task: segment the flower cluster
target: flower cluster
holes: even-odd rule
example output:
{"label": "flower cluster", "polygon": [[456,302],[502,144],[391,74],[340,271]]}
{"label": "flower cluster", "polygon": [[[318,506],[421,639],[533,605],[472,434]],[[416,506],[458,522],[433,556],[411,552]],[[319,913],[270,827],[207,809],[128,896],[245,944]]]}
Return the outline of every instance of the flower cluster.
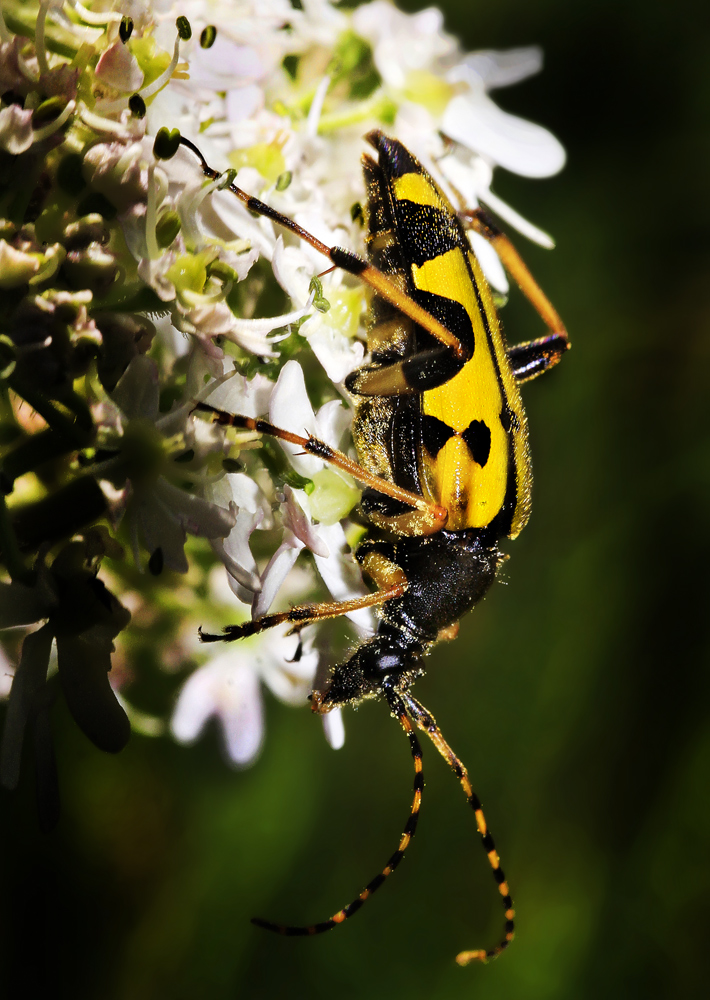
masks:
{"label": "flower cluster", "polygon": [[[21,744],[29,726],[41,747],[54,692],[60,689],[78,725],[102,750],[119,750],[133,728],[157,734],[172,706],[154,704],[141,663],[188,675],[178,692],[169,727],[180,742],[196,740],[210,716],[219,719],[229,760],[242,767],[255,759],[263,738],[261,683],[288,704],[305,704],[317,672],[329,669],[310,638],[269,632],[235,647],[199,647],[196,627],[262,616],[275,604],[366,593],[351,552],[363,529],[348,517],[360,498],[355,482],[318,460],[245,431],[226,430],[194,413],[200,401],[349,448],[350,402],[342,381],[364,358],[365,291],[338,271],[316,278],[325,265],[316,252],[248,211],[227,189],[232,180],[329,244],[362,249],[362,135],[376,126],[399,136],[463,208],[485,203],[509,225],[547,246],[550,239],[492,193],[496,165],[532,178],[550,175],[561,168],[565,153],[550,132],[500,111],[489,92],[537,72],[541,59],[537,49],[465,54],[445,31],[437,9],[406,16],[387,0],[373,0],[347,12],[327,0],[291,0],[154,1],[4,0],[0,17],[0,487],[0,549],[6,574],[0,584],[0,628],[7,629],[7,658],[17,662],[0,755],[0,782],[11,788],[18,780]],[[154,155],[155,136],[163,130],[189,139],[222,174],[206,181],[197,159],[184,145],[169,159]],[[493,288],[503,297],[508,287],[501,263],[487,243],[471,236]],[[39,769],[51,823],[53,765],[48,756]],[[328,737],[335,746],[344,738],[338,716],[328,716]],[[371,629],[369,611],[352,615],[355,630]]]}

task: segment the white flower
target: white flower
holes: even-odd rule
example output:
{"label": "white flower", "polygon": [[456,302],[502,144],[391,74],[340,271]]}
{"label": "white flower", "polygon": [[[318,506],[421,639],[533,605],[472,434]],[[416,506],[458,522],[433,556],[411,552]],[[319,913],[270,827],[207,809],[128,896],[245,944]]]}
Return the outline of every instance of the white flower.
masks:
{"label": "white flower", "polygon": [[121,41],[117,41],[102,52],[96,66],[95,77],[97,81],[119,91],[126,93],[131,93],[139,90],[143,83],[144,76],[137,61],[128,48]]}
{"label": "white flower", "polygon": [[486,92],[494,87],[506,86],[538,72],[542,64],[541,52],[535,48],[524,48],[502,53],[488,52],[471,55],[447,75],[450,83],[463,83],[467,88],[467,93],[454,96],[448,104],[443,116],[442,129],[449,136],[493,163],[526,177],[547,177],[559,172],[565,164],[565,151],[557,139],[546,129],[503,111],[488,97]]}
{"label": "white flower", "polygon": [[410,74],[437,69],[441,61],[454,55],[457,47],[454,39],[443,32],[443,15],[437,8],[428,8],[413,15],[402,12],[385,0],[375,0],[356,9],[353,15],[353,26],[357,32],[370,41],[373,46],[374,61],[385,84],[404,91]]}
{"label": "white flower", "polygon": [[12,686],[15,668],[8,657],[5,650],[0,645],[0,700],[5,700],[9,695]]}
{"label": "white flower", "polygon": [[[158,559],[157,572],[164,567],[184,574],[188,568],[184,547],[187,532],[211,539],[226,537],[236,523],[236,512],[205,500],[171,483],[164,473],[170,472],[170,455],[182,453],[190,447],[190,405],[161,416],[159,412],[159,383],[155,361],[139,354],[131,362],[112,394],[112,400],[95,407],[99,435],[104,448],[119,450],[117,457],[104,462],[96,471],[97,476],[107,480],[124,493],[118,509],[124,508],[130,522],[135,560],[140,566],[139,541],[150,555]],[[219,447],[215,439],[212,448]]]}
{"label": "white flower", "polygon": [[[253,597],[261,588],[256,562],[250,548],[250,537],[256,529],[268,530],[274,527],[270,501],[254,478],[240,472],[226,474],[204,485],[204,497],[222,507],[230,507],[236,511],[236,522],[227,537],[210,539],[212,546],[227,570],[229,585],[236,597],[244,603],[251,603]],[[267,413],[274,383],[258,373],[250,381],[233,371],[225,374],[209,393],[201,393],[206,403],[229,412],[254,417]],[[195,421],[196,427],[211,426],[203,421]]]}
{"label": "white flower", "polygon": [[253,595],[262,589],[256,562],[250,548],[250,537],[257,528],[267,529],[273,526],[270,506],[267,499],[254,480],[242,473],[228,474],[210,490],[215,500],[222,493],[229,498],[229,503],[235,504],[236,518],[234,526],[225,539],[212,539],[212,546],[227,570],[229,584],[235,596],[246,603],[251,602]]}
{"label": "white flower", "polygon": [[283,506],[284,535],[281,544],[269,561],[261,577],[261,587],[255,597],[252,612],[254,618],[259,618],[266,614],[302,550],[306,548],[324,558],[329,557],[329,550],[312,524],[311,520],[297,500],[295,491],[287,486],[283,489],[287,500]]}
{"label": "white flower", "polygon": [[[31,225],[19,236],[0,241],[0,285],[13,290],[57,279],[74,282],[85,302],[66,326],[78,346],[67,386],[79,385],[97,345],[104,350],[100,382],[114,391],[93,404],[99,460],[91,468],[112,500],[115,522],[125,515],[136,558],[145,547],[153,569],[187,570],[186,533],[206,537],[227,571],[221,581],[259,617],[286,588],[297,604],[312,596],[314,574],[299,567],[299,554],[307,550],[334,602],[367,594],[342,524],[359,497],[357,484],[330,464],[282,441],[294,476],[270,444],[251,431],[229,431],[191,412],[200,399],[234,413],[268,418],[279,427],[347,449],[351,410],[336,395],[346,375],[364,361],[366,294],[352,276],[327,271],[329,261],[267,218],[254,216],[226,187],[232,181],[323,240],[363,252],[366,238],[355,206],[366,198],[360,164],[364,133],[382,127],[410,146],[459,208],[485,205],[531,238],[549,246],[552,240],[499,199],[492,189],[497,166],[527,177],[546,177],[562,167],[565,152],[550,132],[498,109],[490,94],[539,70],[542,58],[536,49],[466,54],[444,29],[442,13],[431,8],[410,16],[384,0],[345,10],[328,0],[241,0],[231,3],[184,0],[104,0],[88,9],[74,0],[40,0],[33,40],[14,38],[0,16],[0,75],[14,102],[0,109],[0,148],[20,158],[43,142],[50,174],[61,162],[63,183],[85,185],[76,200],[108,201],[117,212],[88,243],[83,221],[69,247],[36,243]],[[314,681],[317,655],[308,644],[293,663],[299,640],[278,630],[218,650],[185,682],[173,718],[173,733],[184,742],[196,739],[210,716],[219,718],[230,760],[241,766],[254,760],[263,739],[262,685],[290,704],[303,704]],[[325,389],[328,401],[314,413],[299,363],[278,358],[299,344],[303,337],[336,390]],[[7,621],[39,621],[57,596],[13,584],[6,592]],[[183,146],[172,159],[157,162],[152,137],[166,125],[194,142],[220,176],[204,178],[198,157]],[[504,291],[508,283],[496,253],[474,233],[470,239],[493,286]],[[155,361],[144,356],[149,338],[135,316],[158,312]],[[32,365],[37,344],[47,347],[44,320],[18,355],[18,364]],[[230,367],[252,371],[261,358],[273,378],[228,376]],[[338,714],[324,716],[332,744],[342,743]],[[218,30],[215,45],[203,51],[199,32],[212,22]],[[349,615],[365,634],[374,628],[372,610]],[[192,39],[176,39],[176,15],[191,19]],[[169,413],[159,412],[159,390],[181,397]],[[120,326],[113,309],[129,317],[106,360],[105,347]],[[132,39],[118,38],[123,14],[132,17]],[[37,229],[52,230],[52,212],[41,213]],[[73,649],[65,645],[63,670],[71,672]],[[67,152],[80,156],[76,178]],[[69,54],[57,54],[57,30]],[[12,181],[23,196],[22,169]],[[68,191],[61,211],[74,211]],[[84,383],[100,394],[90,371]],[[102,272],[89,288],[87,273]]]}
{"label": "white flower", "polygon": [[31,109],[26,110],[13,103],[0,109],[0,148],[12,156],[18,155],[29,149],[34,140],[32,122],[33,114]]}
{"label": "white flower", "polygon": [[[355,338],[365,306],[364,289],[345,286],[341,272],[335,271],[326,276],[322,282],[323,296],[328,306],[325,312],[315,308],[310,316],[299,326],[299,334],[308,341],[309,346],[320,362],[331,382],[342,383],[347,375],[362,363],[364,358],[364,344]],[[275,278],[294,301],[305,301],[308,297],[313,266],[306,248],[285,246],[280,236],[276,242],[272,262]],[[300,218],[298,223],[318,232],[319,238],[335,242],[333,234],[324,236],[321,226],[313,226],[313,221]]]}
{"label": "white flower", "polygon": [[[299,435],[312,435],[337,449],[351,420],[351,412],[337,399],[324,404],[315,415],[306,391],[302,367],[294,360],[290,360],[282,369],[270,401],[269,418],[274,425]],[[295,470],[301,475],[310,478],[324,468],[324,462],[315,456],[303,454],[300,446],[281,441],[282,446]]]}
{"label": "white flower", "polygon": [[238,646],[222,647],[215,657],[199,668],[188,678],[181,691],[171,720],[171,730],[177,741],[188,744],[197,741],[210,717],[215,717],[219,722],[228,759],[236,766],[243,767],[253,763],[260,751],[264,736],[262,684],[266,685],[278,699],[291,706],[305,705],[312,686],[319,654],[305,641],[298,659],[300,638],[285,635],[286,630],[279,628],[240,642]]}

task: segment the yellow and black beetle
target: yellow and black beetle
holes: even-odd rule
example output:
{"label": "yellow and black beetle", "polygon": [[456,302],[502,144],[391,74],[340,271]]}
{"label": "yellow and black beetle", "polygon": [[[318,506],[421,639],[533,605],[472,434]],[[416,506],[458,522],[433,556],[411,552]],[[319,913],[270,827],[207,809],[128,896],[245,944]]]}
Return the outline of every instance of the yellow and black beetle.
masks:
{"label": "yellow and black beetle", "polygon": [[[345,385],[357,400],[353,431],[358,463],[315,438],[297,435],[258,419],[228,414],[202,403],[196,405],[220,423],[273,435],[346,470],[365,486],[360,506],[372,525],[371,537],[358,547],[356,559],[378,589],[362,599],[297,607],[225,629],[222,635],[201,634],[204,641],[232,641],[287,621],[298,631],[312,622],[341,615],[360,607],[378,606],[380,620],[375,636],[361,643],[347,661],[337,666],[324,689],[312,692],[312,708],[320,713],[367,698],[383,698],[408,735],[415,768],[414,801],[398,847],[386,866],[355,899],[327,920],[309,927],[290,927],[255,919],[256,924],[287,935],[317,934],[335,927],[357,911],[398,865],[415,830],[423,788],[421,750],[415,727],[426,733],[457,776],[469,802],[503,902],[506,923],[503,939],[493,949],[464,951],[456,957],[460,964],[496,957],[512,941],[514,914],[511,897],[482,809],[464,767],[444,739],[432,715],[411,694],[412,683],[424,673],[424,657],[438,640],[454,636],[458,620],[487,593],[504,558],[497,545],[502,538],[518,536],[530,514],[531,472],[526,419],[518,386],[555,365],[569,345],[564,326],[513,247],[482,210],[457,213],[431,176],[402,144],[375,130],[366,137],[378,154],[378,162],[365,155],[368,261],[342,248],[326,246],[292,221],[228,182],[226,186],[251,210],[268,217],[310,243],[336,265],[366,282],[375,291],[368,334],[369,363],[350,374]],[[550,330],[547,337],[507,348],[491,294],[466,233],[467,226],[486,236]],[[219,177],[190,140],[178,140],[198,156],[206,177]]]}

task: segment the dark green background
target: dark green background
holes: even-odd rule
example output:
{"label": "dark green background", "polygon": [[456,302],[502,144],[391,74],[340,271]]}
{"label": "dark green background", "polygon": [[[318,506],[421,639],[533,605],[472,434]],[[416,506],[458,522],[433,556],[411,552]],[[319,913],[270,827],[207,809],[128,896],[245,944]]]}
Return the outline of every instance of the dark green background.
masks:
{"label": "dark green background", "polygon": [[[528,181],[497,173],[497,193],[558,238],[554,254],[524,246],[526,257],[568,324],[575,347],[556,371],[526,388],[536,473],[534,514],[488,600],[463,623],[460,641],[436,651],[417,690],[471,770],[501,850],[518,911],[518,938],[509,953],[488,968],[454,966],[458,949],[491,944],[500,936],[501,909],[460,790],[433,749],[424,747],[427,783],[419,835],[400,871],[365,911],[345,927],[313,941],[280,940],[250,927],[254,913],[296,921],[320,920],[351,898],[394,848],[410,801],[411,765],[405,739],[380,704],[347,715],[347,744],[338,754],[328,750],[315,719],[268,700],[266,750],[254,769],[237,774],[224,767],[215,737],[190,750],[136,736],[118,759],[99,755],[57,709],[55,715],[65,812],[58,832],[45,838],[36,832],[30,779],[15,797],[2,795],[0,976],[9,997],[32,996],[41,990],[78,1000],[267,997],[531,1000],[692,997],[707,989],[710,737],[706,645],[708,540],[708,265],[709,25],[700,5],[524,0],[447,2],[447,25],[470,49],[539,43],[546,54],[542,75],[496,96],[501,106],[551,127],[570,152],[566,171],[551,181]],[[514,297],[504,316],[511,341],[539,334],[535,315]]]}

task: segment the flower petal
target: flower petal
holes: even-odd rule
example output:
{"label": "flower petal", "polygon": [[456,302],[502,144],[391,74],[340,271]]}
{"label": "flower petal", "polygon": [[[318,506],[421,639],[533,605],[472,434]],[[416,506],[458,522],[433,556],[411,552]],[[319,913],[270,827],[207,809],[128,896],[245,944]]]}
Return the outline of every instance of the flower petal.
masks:
{"label": "flower petal", "polygon": [[478,233],[470,232],[469,239],[486,278],[490,285],[503,294],[509,292],[509,282],[504,268],[496,252],[490,243]]}
{"label": "flower petal", "polygon": [[258,372],[249,380],[240,374],[236,374],[227,380],[207,396],[205,400],[211,405],[231,413],[244,415],[255,418],[263,416],[269,412],[269,403],[276,383],[270,380]]}
{"label": "flower petal", "polygon": [[160,477],[155,484],[155,492],[158,498],[168,506],[181,525],[191,534],[205,538],[225,537],[230,533],[236,522],[236,513],[187,492],[171,484],[164,477]]}
{"label": "flower petal", "polygon": [[102,52],[95,69],[95,78],[98,83],[106,85],[124,93],[131,93],[139,90],[144,83],[144,75],[130,49],[120,41],[117,41]]}
{"label": "flower petal", "polygon": [[364,346],[362,342],[345,336],[333,327],[325,323],[320,323],[312,334],[302,328],[299,332],[307,339],[310,347],[323,367],[330,381],[337,384],[343,382],[347,375],[362,363],[364,355]]}
{"label": "flower petal", "polygon": [[124,748],[130,736],[130,725],[127,715],[119,703],[109,683],[109,672],[111,668],[111,646],[107,643],[91,641],[80,635],[58,635],[57,640],[57,651],[59,675],[63,692],[74,720],[87,737],[100,749],[115,754]]}
{"label": "flower petal", "polygon": [[197,740],[210,717],[215,716],[219,719],[229,761],[240,767],[247,766],[257,757],[263,741],[263,708],[258,674],[246,664],[237,664],[232,652],[219,656],[194,672],[186,681],[180,693],[171,721],[171,732],[177,741],[189,745]]}
{"label": "flower petal", "polygon": [[[529,46],[500,51],[492,50],[480,50],[465,56],[462,65],[448,75],[451,82],[462,79],[469,79],[472,73],[488,90],[513,85],[541,71],[543,63],[542,50],[536,46]],[[461,74],[462,68],[467,76]]]}
{"label": "flower petal", "polygon": [[24,109],[13,103],[0,110],[0,148],[11,156],[19,155],[31,147],[34,138],[32,122],[33,114],[31,109]]}
{"label": "flower petal", "polygon": [[554,175],[563,168],[566,158],[564,148],[552,134],[544,128],[501,110],[484,93],[474,95],[457,95],[449,103],[443,116],[442,129],[444,133],[468,148],[491,159],[497,164],[524,177],[544,177]]}
{"label": "flower petal", "polygon": [[144,355],[137,355],[131,361],[111,395],[114,402],[126,416],[132,419],[141,418],[154,422],[158,416],[159,390],[159,380],[157,366],[154,360]]}
{"label": "flower petal", "polygon": [[322,721],[325,737],[331,748],[336,750],[341,749],[345,741],[345,732],[341,709],[338,707],[322,716]]}
{"label": "flower petal", "polygon": [[235,526],[225,540],[211,540],[214,550],[224,563],[228,574],[230,587],[238,598],[246,603],[251,603],[254,593],[261,589],[261,583],[257,571],[257,566],[249,545],[250,536],[262,522],[263,514],[261,510],[251,512],[244,508],[240,508],[237,514]]}
{"label": "flower petal", "polygon": [[[359,569],[349,550],[341,523],[331,525],[319,524],[319,532],[331,551],[328,559],[314,554],[314,559],[319,573],[335,601],[343,601],[366,595],[368,591],[364,583]],[[365,632],[370,633],[374,632],[374,617],[371,609],[365,608],[350,613],[346,616]]]}
{"label": "flower petal", "polygon": [[328,547],[322,539],[319,532],[312,523],[307,494],[303,491],[295,491],[286,484],[284,490],[286,500],[283,510],[283,519],[285,528],[291,531],[297,540],[315,554],[327,558],[329,554]]}
{"label": "flower petal", "polygon": [[54,636],[53,630],[49,625],[45,625],[37,631],[26,636],[23,643],[21,658],[13,680],[0,750],[0,782],[4,788],[11,790],[16,788],[19,778],[22,747],[26,725],[35,700],[46,681],[49,657]]}
{"label": "flower petal", "polygon": [[[291,359],[282,369],[271,398],[269,416],[272,424],[300,435],[317,433],[316,417],[307,394],[303,372],[297,361]],[[299,474],[308,477],[321,469],[323,465],[322,461],[314,456],[302,454],[302,447],[285,442],[279,441],[294,468]]]}
{"label": "flower petal", "polygon": [[259,755],[263,742],[264,733],[263,704],[258,675],[250,670],[242,670],[239,674],[239,683],[233,683],[229,698],[225,700],[219,712],[226,750],[230,761],[239,768],[249,766]]}
{"label": "flower petal", "polygon": [[284,541],[270,559],[261,577],[261,591],[256,597],[252,611],[252,618],[260,618],[267,613],[276,597],[278,592],[295,563],[301,550],[305,546],[292,535],[290,541]]}
{"label": "flower petal", "polygon": [[353,411],[346,406],[342,400],[336,399],[327,402],[320,408],[316,416],[316,428],[318,437],[335,449],[339,449],[346,430],[351,426]]}

